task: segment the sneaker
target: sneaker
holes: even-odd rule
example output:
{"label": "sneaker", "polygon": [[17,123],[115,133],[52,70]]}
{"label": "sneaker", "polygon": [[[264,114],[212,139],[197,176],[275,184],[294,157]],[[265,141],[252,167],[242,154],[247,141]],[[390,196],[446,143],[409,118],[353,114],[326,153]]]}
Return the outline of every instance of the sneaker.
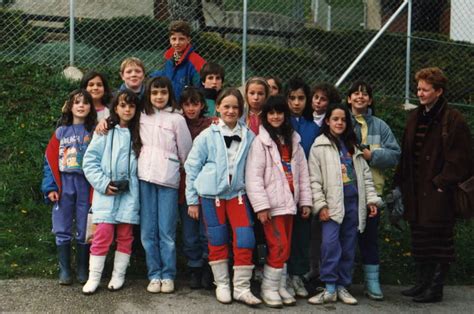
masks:
{"label": "sneaker", "polygon": [[161,283],[160,279],[152,279],[147,287],[147,291],[151,293],[160,293],[161,291]]}
{"label": "sneaker", "polygon": [[161,280],[161,292],[164,293],[173,293],[174,291],[174,281],[170,279],[165,279]]}
{"label": "sneaker", "polygon": [[350,294],[346,288],[342,287],[338,287],[337,290],[337,295],[338,299],[342,301],[344,303],[350,305],[355,305],[358,303],[357,299],[356,299]]}
{"label": "sneaker", "polygon": [[295,275],[293,276],[292,277],[292,284],[296,294],[296,296],[304,298],[308,297],[308,293],[306,289],[302,279],[300,276]]}
{"label": "sneaker", "polygon": [[191,289],[199,289],[203,286],[201,286],[202,276],[202,268],[200,267],[198,268],[190,268],[189,277],[189,284]]}
{"label": "sneaker", "polygon": [[295,289],[293,288],[292,279],[291,281],[291,276],[289,275],[287,275],[286,282],[286,288],[289,293],[292,297],[295,297],[296,295]]}
{"label": "sneaker", "polygon": [[323,291],[316,295],[308,299],[308,303],[313,304],[319,305],[320,304],[333,303],[337,301],[338,294],[336,292],[332,293],[329,293],[325,288]]}

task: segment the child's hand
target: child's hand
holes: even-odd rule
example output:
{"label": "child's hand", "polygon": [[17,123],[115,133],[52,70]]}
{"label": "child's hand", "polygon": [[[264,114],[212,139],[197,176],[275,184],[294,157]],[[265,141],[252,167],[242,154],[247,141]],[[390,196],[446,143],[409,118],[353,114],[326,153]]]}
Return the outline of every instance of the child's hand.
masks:
{"label": "child's hand", "polygon": [[305,219],[309,218],[311,211],[310,207],[306,206],[304,206],[300,208],[301,212],[301,216],[304,220]]}
{"label": "child's hand", "polygon": [[366,148],[362,150],[363,154],[363,158],[367,161],[370,161],[372,157],[370,156],[372,155],[370,150]]}
{"label": "child's hand", "polygon": [[51,202],[55,202],[59,200],[59,195],[57,191],[52,191],[48,193],[48,197]]}
{"label": "child's hand", "polygon": [[330,217],[329,216],[329,211],[327,207],[325,207],[320,210],[319,215],[320,221],[324,222],[329,221]]}
{"label": "child's hand", "polygon": [[369,217],[371,218],[376,216],[377,214],[377,206],[374,204],[368,204],[367,206],[369,210]]}
{"label": "child's hand", "polygon": [[268,209],[261,211],[257,213],[257,217],[262,224],[264,224],[270,221],[271,219],[270,210]]}
{"label": "child's hand", "polygon": [[199,205],[189,205],[188,208],[188,215],[193,219],[198,220],[199,218]]}
{"label": "child's hand", "polygon": [[110,184],[107,187],[105,194],[111,196],[113,196],[117,194],[116,191],[117,193],[118,188]]}
{"label": "child's hand", "polygon": [[107,120],[105,119],[103,119],[99,121],[95,129],[96,134],[105,135],[108,133],[107,125],[108,127]]}

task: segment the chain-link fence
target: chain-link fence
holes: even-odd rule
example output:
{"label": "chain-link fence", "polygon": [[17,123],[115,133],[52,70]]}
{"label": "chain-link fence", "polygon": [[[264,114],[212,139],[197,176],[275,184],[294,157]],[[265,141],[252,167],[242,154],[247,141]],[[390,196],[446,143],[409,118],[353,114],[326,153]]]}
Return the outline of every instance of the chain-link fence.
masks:
{"label": "chain-link fence", "polygon": [[[240,85],[242,77],[274,75],[285,81],[295,75],[305,78],[310,85],[322,81],[336,83],[383,26],[390,21],[390,25],[342,81],[341,92],[353,80],[363,78],[372,83],[378,95],[404,99],[408,58],[410,67],[409,82],[413,91],[413,72],[422,67],[437,65],[444,69],[450,79],[449,99],[457,103],[474,104],[472,81],[474,65],[474,0],[270,0],[248,1],[228,0],[46,0],[0,0],[0,60],[32,61],[62,68],[72,63],[83,70],[94,68],[111,68],[117,72],[121,60],[129,56],[141,57],[149,71],[163,67],[163,54],[169,45],[167,28],[170,20],[181,19],[189,21],[194,29],[192,41],[198,51],[206,60],[221,63],[226,69],[226,85]],[[407,55],[408,2],[412,2],[411,19],[412,31],[410,51]],[[247,29],[247,43],[243,43],[243,29]],[[69,33],[73,21],[74,37]]]}

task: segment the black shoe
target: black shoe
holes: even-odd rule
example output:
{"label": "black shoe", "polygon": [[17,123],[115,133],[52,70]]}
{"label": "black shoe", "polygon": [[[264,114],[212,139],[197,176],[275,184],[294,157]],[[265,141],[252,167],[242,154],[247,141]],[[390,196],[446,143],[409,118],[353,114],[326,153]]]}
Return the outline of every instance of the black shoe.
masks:
{"label": "black shoe", "polygon": [[69,244],[65,244],[63,245],[58,245],[57,247],[59,267],[59,283],[62,285],[71,285],[72,283],[72,277],[70,263],[71,249],[71,245]]}
{"label": "black shoe", "polygon": [[431,284],[428,289],[427,289],[421,294],[413,298],[413,301],[420,303],[433,303],[442,301],[443,295],[443,291],[444,283],[448,273],[449,269],[449,264],[445,263],[446,264],[437,264],[432,280]]}
{"label": "black shoe", "polygon": [[90,245],[86,244],[76,244],[76,275],[77,279],[80,284],[84,284],[86,283],[88,279],[89,269],[89,255]]}
{"label": "black shoe", "polygon": [[417,263],[416,268],[416,281],[414,286],[408,289],[402,290],[401,294],[408,297],[415,297],[422,294],[427,290],[430,285],[433,276],[434,270],[436,265],[432,263]]}
{"label": "black shoe", "polygon": [[207,289],[205,290],[210,290],[214,288],[214,283],[213,285],[214,279],[213,274],[209,264],[206,263],[202,268],[202,272],[201,283],[202,288]]}
{"label": "black shoe", "polygon": [[192,267],[194,268],[190,268],[189,275],[190,273],[190,288],[193,289],[201,289],[202,287],[201,281],[202,279],[202,268],[200,267]]}

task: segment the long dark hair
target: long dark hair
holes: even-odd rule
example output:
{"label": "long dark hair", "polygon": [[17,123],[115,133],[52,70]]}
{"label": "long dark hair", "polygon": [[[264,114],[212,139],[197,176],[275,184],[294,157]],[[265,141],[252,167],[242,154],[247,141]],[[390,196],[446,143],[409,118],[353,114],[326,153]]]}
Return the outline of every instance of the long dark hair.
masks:
{"label": "long dark hair", "polygon": [[108,82],[106,78],[102,73],[95,71],[90,71],[85,74],[82,79],[80,83],[80,88],[88,90],[87,89],[88,84],[90,80],[95,79],[93,78],[98,77],[101,79],[104,89],[104,94],[101,100],[102,104],[105,106],[109,106],[111,99],[111,91]]}
{"label": "long dark hair", "polygon": [[291,92],[293,92],[299,89],[302,89],[305,95],[306,99],[306,101],[304,109],[302,115],[302,117],[309,121],[313,121],[312,104],[311,105],[312,100],[312,96],[310,92],[310,87],[305,83],[303,79],[296,77],[291,79],[290,79],[286,87],[285,94],[287,100],[289,99]]}
{"label": "long dark hair", "polygon": [[[350,153],[354,154],[357,143],[357,139],[353,129],[351,117],[348,107],[340,103],[332,103],[328,105],[324,122],[321,127],[321,131],[332,143],[336,145],[339,150],[341,150],[340,140],[342,141]],[[327,123],[331,116],[333,111],[337,109],[343,110],[345,114],[346,124],[346,128],[340,136],[338,140],[330,131],[329,125]]]}
{"label": "long dark hair", "polygon": [[178,109],[175,96],[171,81],[167,77],[161,76],[151,78],[151,79],[147,81],[145,91],[145,95],[144,110],[147,115],[151,115],[154,114],[154,108],[150,98],[151,94],[151,88],[167,88],[169,95],[169,100],[165,107],[172,107],[172,112]]}
{"label": "long dark hair", "polygon": [[[181,95],[179,104],[179,108],[183,110],[183,104],[187,103],[188,102],[193,104],[197,104],[199,103],[203,105],[203,108],[200,113],[199,117],[202,118],[208,111],[207,103],[203,94],[200,90],[195,87],[191,86],[186,86],[188,87],[185,87]],[[184,111],[183,114],[184,116]]]}
{"label": "long dark hair", "polygon": [[354,82],[353,82],[347,93],[347,99],[346,97],[347,104],[350,109],[351,105],[348,100],[352,93],[359,91],[361,91],[366,92],[369,96],[371,103],[369,107],[367,110],[371,109],[370,110],[371,114],[375,116],[375,105],[373,97],[373,90],[370,84],[362,80],[358,80]]}
{"label": "long dark hair", "polygon": [[142,144],[140,139],[139,132],[139,123],[140,119],[139,102],[140,102],[137,95],[133,91],[126,89],[117,93],[113,99],[110,112],[110,116],[111,120],[115,123],[119,123],[120,119],[118,115],[115,110],[121,100],[128,104],[134,104],[136,109],[134,117],[130,120],[128,124],[128,128],[130,131],[132,144],[132,148],[137,158],[139,156]]}
{"label": "long dark hair", "polygon": [[97,122],[97,115],[92,99],[91,95],[84,89],[76,89],[69,94],[68,99],[62,109],[63,113],[61,120],[61,125],[73,125],[73,119],[72,108],[76,97],[84,97],[84,102],[90,105],[90,111],[86,118],[84,122],[84,126],[87,131],[90,132],[94,129]]}
{"label": "long dark hair", "polygon": [[[292,136],[294,131],[291,122],[291,113],[287,101],[284,96],[278,95],[274,96],[270,96],[266,101],[263,106],[261,114],[261,121],[262,125],[267,131],[274,142],[278,144],[281,143],[279,136],[283,137],[285,144],[289,146],[289,151],[292,156]],[[275,128],[269,124],[267,114],[273,111],[275,111],[280,113],[284,113],[284,122],[279,128]]]}

